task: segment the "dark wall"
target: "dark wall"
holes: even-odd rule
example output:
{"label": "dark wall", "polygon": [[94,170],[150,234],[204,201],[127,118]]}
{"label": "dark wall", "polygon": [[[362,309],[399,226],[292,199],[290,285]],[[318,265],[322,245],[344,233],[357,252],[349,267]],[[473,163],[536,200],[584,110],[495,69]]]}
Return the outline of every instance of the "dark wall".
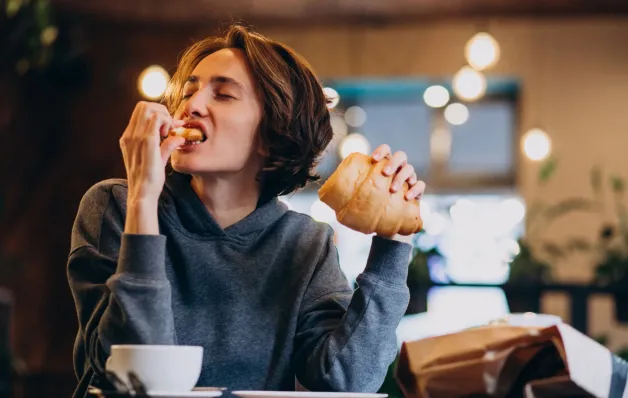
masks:
{"label": "dark wall", "polygon": [[102,179],[125,176],[118,140],[139,97],[136,82],[141,70],[150,64],[160,64],[169,69],[173,68],[182,49],[196,39],[217,31],[211,27],[191,28],[183,26],[166,29],[155,26],[142,27],[73,19],[69,19],[61,24],[60,40],[65,40],[65,51],[74,50],[71,61],[43,73],[28,73],[18,77],[11,59],[0,60],[0,157],[1,243],[0,283],[13,290],[16,301],[14,345],[18,358],[22,359],[33,373],[70,373],[72,369],[71,357],[73,342],[77,328],[74,306],[66,278],[66,266],[71,228],[81,196],[93,184]]}

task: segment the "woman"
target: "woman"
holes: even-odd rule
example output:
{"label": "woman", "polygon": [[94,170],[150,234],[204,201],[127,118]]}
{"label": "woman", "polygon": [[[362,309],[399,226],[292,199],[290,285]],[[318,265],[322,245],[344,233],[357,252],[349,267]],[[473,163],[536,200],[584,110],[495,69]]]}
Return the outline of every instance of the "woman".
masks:
{"label": "woman", "polygon": [[[107,180],[94,185],[83,197],[74,226],[67,270],[80,324],[74,351],[75,368],[80,382],[75,396],[84,396],[88,384],[97,382],[112,344],[175,344],[204,346],[205,357],[198,386],[223,386],[236,389],[294,390],[296,379],[309,390],[346,391],[377,391],[396,352],[395,330],[410,299],[405,281],[411,246],[392,237],[374,236],[366,268],[358,278],[359,288],[353,292],[341,271],[331,228],[302,214],[289,211],[276,197],[294,191],[319,178],[312,172],[317,160],[333,136],[322,88],[307,63],[286,46],[235,25],[223,37],[206,39],[189,48],[182,58],[163,105],[139,102],[120,141],[128,180]],[[388,157],[388,175],[395,175],[391,189],[398,189],[405,180],[410,184],[407,200],[420,196],[424,189],[402,151],[392,154],[387,146],[381,146],[372,155],[376,162]],[[205,140],[200,144],[188,144],[179,136],[167,137],[170,130],[183,125],[201,130]],[[169,158],[174,172],[164,171]]]}

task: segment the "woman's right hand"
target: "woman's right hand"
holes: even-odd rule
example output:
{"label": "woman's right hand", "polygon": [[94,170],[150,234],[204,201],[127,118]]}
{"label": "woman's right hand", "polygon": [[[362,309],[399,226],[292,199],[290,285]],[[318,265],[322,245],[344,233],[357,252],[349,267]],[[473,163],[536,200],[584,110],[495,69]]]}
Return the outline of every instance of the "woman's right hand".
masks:
{"label": "woman's right hand", "polygon": [[[184,122],[179,120],[174,120],[164,105],[148,102],[139,102],[134,110],[129,123],[120,140],[120,144],[127,174],[128,186],[128,201],[157,203],[165,182],[165,166],[172,152],[186,141],[183,137],[175,136],[168,137],[168,133],[171,129],[182,126]],[[167,138],[160,144],[162,136]]]}

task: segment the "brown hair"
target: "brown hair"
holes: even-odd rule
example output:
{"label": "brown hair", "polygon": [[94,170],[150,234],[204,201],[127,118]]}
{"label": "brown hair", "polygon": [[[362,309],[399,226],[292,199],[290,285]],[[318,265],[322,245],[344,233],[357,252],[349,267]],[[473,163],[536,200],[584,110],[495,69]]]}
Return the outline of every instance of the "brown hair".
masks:
{"label": "brown hair", "polygon": [[333,135],[327,103],[322,87],[308,63],[292,49],[282,43],[272,40],[252,31],[247,27],[237,24],[229,27],[223,37],[210,37],[196,43],[187,49],[180,60],[164,100],[171,113],[175,111],[182,99],[182,87],[196,65],[208,55],[225,48],[233,48],[243,50],[255,82],[262,106],[262,118],[259,131],[262,145],[267,155],[260,177],[263,195],[282,195],[291,193],[321,178],[313,171],[322,153],[331,140]]}

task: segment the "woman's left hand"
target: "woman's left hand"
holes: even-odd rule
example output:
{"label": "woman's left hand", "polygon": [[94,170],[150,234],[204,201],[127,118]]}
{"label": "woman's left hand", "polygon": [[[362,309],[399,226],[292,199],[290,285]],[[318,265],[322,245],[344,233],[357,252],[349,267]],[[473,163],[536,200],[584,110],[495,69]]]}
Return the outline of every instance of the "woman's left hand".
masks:
{"label": "woman's left hand", "polygon": [[424,182],[419,180],[412,165],[407,163],[407,157],[406,153],[402,151],[397,151],[393,155],[390,148],[386,143],[376,148],[371,155],[376,162],[386,158],[390,158],[388,165],[382,169],[383,176],[394,176],[390,189],[391,192],[395,192],[402,188],[404,182],[407,182],[410,188],[405,195],[406,200],[420,199],[424,192],[426,186]]}

